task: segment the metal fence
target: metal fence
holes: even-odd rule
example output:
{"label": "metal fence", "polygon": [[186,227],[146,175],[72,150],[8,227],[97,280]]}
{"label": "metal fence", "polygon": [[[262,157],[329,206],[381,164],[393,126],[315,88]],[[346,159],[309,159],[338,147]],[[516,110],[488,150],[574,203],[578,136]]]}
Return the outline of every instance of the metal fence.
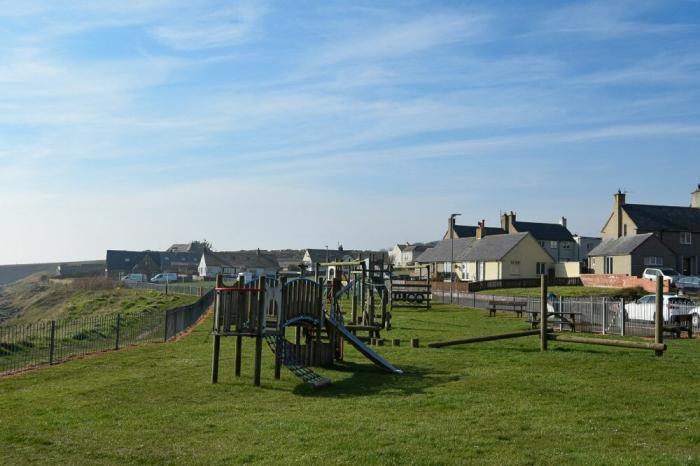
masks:
{"label": "metal fence", "polygon": [[148,290],[169,294],[178,294],[194,296],[202,296],[208,292],[212,287],[203,287],[191,285],[179,284],[160,284],[145,282],[134,282],[132,283],[124,283],[128,288]]}
{"label": "metal fence", "polygon": [[40,365],[54,364],[82,355],[108,350],[117,350],[125,346],[151,342],[166,341],[189,328],[199,320],[213,302],[215,292],[209,291],[194,304],[165,311],[149,311],[140,313],[100,316],[71,320],[61,320],[40,322],[31,324],[0,327],[0,374],[13,372]]}
{"label": "metal fence", "polygon": [[[560,330],[630,336],[654,336],[654,324],[656,309],[655,303],[642,301],[627,302],[621,299],[613,299],[601,297],[575,297],[569,298],[559,297],[548,301],[548,311],[565,317],[563,318],[553,318],[553,325]],[[460,306],[488,310],[492,307],[492,303],[497,303],[496,308],[503,309],[499,304],[505,302],[524,303],[524,319],[528,319],[541,309],[541,298],[497,296],[475,293],[453,293],[452,304]],[[692,315],[692,327],[697,330],[700,326],[700,306],[688,300],[678,303],[664,302],[664,326],[670,328],[675,325],[674,316]],[[433,300],[437,303],[450,303],[450,294],[443,292],[433,292]]]}

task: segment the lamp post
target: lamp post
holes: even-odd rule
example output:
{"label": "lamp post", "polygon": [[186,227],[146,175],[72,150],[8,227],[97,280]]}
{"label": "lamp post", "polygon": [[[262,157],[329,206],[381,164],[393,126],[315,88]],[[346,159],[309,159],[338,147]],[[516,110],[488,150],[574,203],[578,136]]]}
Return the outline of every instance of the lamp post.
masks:
{"label": "lamp post", "polygon": [[451,246],[450,276],[450,303],[453,303],[454,272],[454,231],[453,227],[455,222],[455,217],[462,215],[459,213],[452,213],[449,218],[448,230],[450,234]]}

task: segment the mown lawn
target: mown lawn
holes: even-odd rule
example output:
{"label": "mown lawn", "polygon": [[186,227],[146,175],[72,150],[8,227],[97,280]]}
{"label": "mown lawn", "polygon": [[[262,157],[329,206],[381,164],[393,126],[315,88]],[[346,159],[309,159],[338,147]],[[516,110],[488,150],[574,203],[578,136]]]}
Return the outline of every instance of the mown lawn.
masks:
{"label": "mown lawn", "polygon": [[[320,370],[335,382],[330,388],[316,392],[298,382],[290,373],[284,371],[282,381],[274,381],[272,353],[265,349],[262,388],[252,387],[252,341],[246,341],[243,376],[237,380],[231,375],[233,338],[223,340],[224,361],[219,385],[209,385],[211,345],[208,320],[180,342],[150,345],[96,356],[0,380],[0,462],[7,464],[228,464],[245,463],[294,464],[700,464],[700,418],[697,413],[700,400],[700,341],[670,340],[667,355],[658,359],[652,352],[551,343],[551,351],[540,354],[536,337],[441,349],[425,349],[426,342],[526,328],[526,324],[513,318],[487,318],[485,312],[438,305],[431,311],[393,311],[395,329],[384,336],[402,339],[402,346],[378,348],[385,357],[406,371],[404,375],[390,375],[377,370],[348,346],[346,362],[331,370]],[[409,338],[421,338],[421,349],[408,348]]]}

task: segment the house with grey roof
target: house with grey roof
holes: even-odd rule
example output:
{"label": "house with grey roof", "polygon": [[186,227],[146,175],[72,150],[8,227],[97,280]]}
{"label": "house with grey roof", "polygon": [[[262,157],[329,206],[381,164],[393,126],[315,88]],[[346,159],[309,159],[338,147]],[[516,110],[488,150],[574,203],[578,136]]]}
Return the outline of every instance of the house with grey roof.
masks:
{"label": "house with grey roof", "polygon": [[442,240],[419,256],[415,262],[432,265],[432,269],[449,277],[452,263],[454,266],[454,272],[458,279],[464,281],[487,281],[494,280],[536,278],[540,275],[554,271],[554,259],[529,232],[491,235],[486,234],[482,226],[477,229],[475,237]]}
{"label": "house with grey roof", "polygon": [[[311,248],[305,250],[302,262],[308,271],[314,270],[316,264],[328,262],[345,262],[360,259],[365,259],[371,256],[378,261],[383,259],[385,263],[389,263],[390,259],[389,252],[385,251],[359,250],[345,250],[342,245],[335,249],[315,249]],[[319,269],[319,273],[325,273],[325,267],[321,266]]]}
{"label": "house with grey roof", "polygon": [[525,222],[518,220],[516,214],[512,211],[509,213],[504,213],[501,217],[501,228],[507,233],[511,234],[516,233],[529,232],[554,259],[557,262],[574,261],[578,260],[577,255],[576,243],[570,231],[568,230],[566,217],[561,217],[560,223]]}
{"label": "house with grey roof", "polygon": [[[619,191],[614,196],[614,208],[602,230],[604,240],[617,239],[629,236],[640,235],[651,233],[669,249],[673,252],[673,258],[668,258],[661,264],[653,265],[674,268],[685,275],[694,275],[700,273],[700,185],[691,195],[690,206],[673,206],[634,204],[626,203],[626,194]],[[656,259],[650,259],[646,262],[651,262]]]}
{"label": "house with grey roof", "polygon": [[416,258],[430,247],[434,246],[438,242],[432,242],[428,243],[418,243],[412,244],[408,243],[395,245],[389,253],[391,262],[395,266],[409,266],[414,264]]}
{"label": "house with grey roof", "polygon": [[625,236],[605,240],[589,254],[589,269],[596,274],[617,274],[635,276],[641,276],[646,267],[660,267],[672,262],[675,258],[674,252],[669,248],[653,233],[646,233],[637,235]]}
{"label": "house with grey roof", "polygon": [[184,275],[196,274],[201,254],[197,253],[180,252],[140,251],[114,250],[107,250],[106,254],[105,267],[107,277],[110,278],[118,279],[130,273],[142,273],[150,277],[158,273],[172,272]]}
{"label": "house with grey roof", "polygon": [[250,272],[255,276],[274,275],[279,271],[279,263],[274,255],[261,252],[262,251],[258,250],[254,252],[248,251],[239,251],[231,252],[223,251],[219,252],[205,251],[202,255],[199,263],[198,270],[200,277],[209,278],[213,278],[220,274],[229,277],[236,277],[241,273]]}

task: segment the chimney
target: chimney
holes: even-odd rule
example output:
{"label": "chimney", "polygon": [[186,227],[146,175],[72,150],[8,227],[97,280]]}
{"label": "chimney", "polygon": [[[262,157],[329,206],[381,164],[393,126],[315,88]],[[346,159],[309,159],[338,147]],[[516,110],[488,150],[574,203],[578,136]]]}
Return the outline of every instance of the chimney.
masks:
{"label": "chimney", "polygon": [[482,221],[478,223],[478,226],[476,230],[476,239],[479,240],[486,236],[485,231],[485,220],[482,220]]}
{"label": "chimney", "polygon": [[567,218],[563,216],[562,215],[560,222],[561,226],[564,226],[562,227],[567,228]]}
{"label": "chimney", "polygon": [[698,184],[698,186],[697,190],[692,193],[691,202],[691,207],[696,208],[700,208],[700,184]]}
{"label": "chimney", "polygon": [[449,235],[448,239],[452,239],[456,238],[455,231],[454,233],[454,228],[456,224],[456,219],[455,217],[451,217],[449,218],[448,219],[448,231]]}
{"label": "chimney", "polygon": [[615,203],[615,212],[617,219],[617,238],[623,237],[623,221],[622,206],[624,206],[626,202],[626,195],[620,190],[614,195]]}
{"label": "chimney", "polygon": [[504,213],[501,218],[501,227],[506,234],[510,234],[513,230],[513,225],[516,220],[516,214],[512,211]]}
{"label": "chimney", "polygon": [[257,248],[257,255],[260,256],[260,250],[261,249]]}

